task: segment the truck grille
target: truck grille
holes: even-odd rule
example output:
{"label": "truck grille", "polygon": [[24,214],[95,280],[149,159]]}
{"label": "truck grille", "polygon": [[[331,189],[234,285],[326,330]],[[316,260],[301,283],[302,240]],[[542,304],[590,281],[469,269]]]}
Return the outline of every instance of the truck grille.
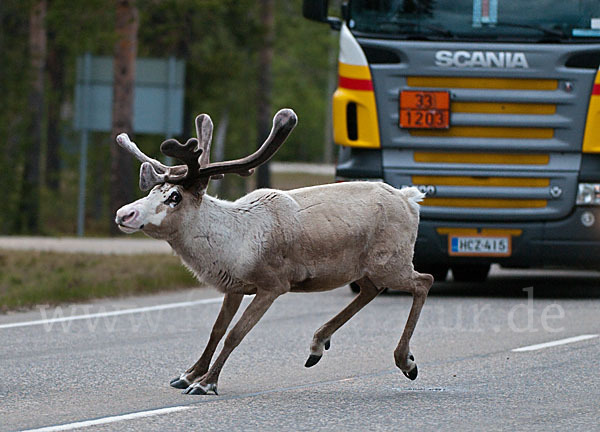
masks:
{"label": "truck grille", "polygon": [[[435,207],[460,207],[484,209],[506,209],[543,208],[547,207],[551,183],[550,178],[537,177],[493,176],[482,175],[476,176],[452,175],[412,175],[411,180],[412,184],[434,186],[435,194],[443,197],[431,196],[424,200],[423,205]],[[415,152],[414,159],[416,163],[432,163],[482,165],[490,164],[499,165],[547,165],[550,157],[544,154],[455,153]]]}
{"label": "truck grille", "polygon": [[[528,195],[532,197],[543,197],[547,196],[550,180],[546,178],[504,177],[479,177],[457,176],[412,176],[412,184],[420,184],[433,185],[438,191],[441,187],[445,195],[462,195],[462,198],[446,198],[430,197],[425,199],[423,205],[427,206],[448,207],[496,208],[543,208],[547,206],[547,199],[525,199]],[[484,198],[490,192],[497,198]],[[471,188],[471,193],[460,189]],[[499,198],[504,195],[504,198]]]}
{"label": "truck grille", "polygon": [[[473,77],[406,76],[394,95],[395,104],[400,90],[448,90],[451,96],[449,129],[398,129],[392,136],[393,147],[412,150],[401,150],[407,171],[398,181],[420,186],[430,192],[423,203],[423,216],[464,219],[495,219],[509,217],[519,219],[558,218],[568,213],[573,204],[563,200],[573,198],[576,185],[575,171],[565,172],[566,165],[556,150],[565,150],[573,144],[564,135],[573,127],[573,120],[564,115],[568,95],[559,89],[559,79],[537,79]],[[393,112],[395,122],[397,108]]]}
{"label": "truck grille", "polygon": [[[384,180],[395,186],[414,184],[430,192],[424,203],[422,214],[424,218],[467,221],[483,220],[539,221],[564,218],[574,208],[587,109],[596,70],[569,67],[565,64],[575,51],[583,55],[589,51],[588,46],[530,44],[518,47],[529,59],[529,68],[507,68],[446,67],[435,64],[435,56],[440,49],[474,51],[514,51],[514,44],[479,44],[466,42],[406,41],[373,41],[367,38],[359,40],[362,46],[382,46],[395,53],[400,63],[370,64],[379,120]],[[450,127],[446,129],[413,129],[400,127],[399,94],[406,90],[442,91],[450,94]]]}
{"label": "truck grille", "polygon": [[[451,116],[451,127],[446,130],[409,130],[410,137],[465,138],[532,139],[548,140],[554,138],[555,132],[549,119],[556,120],[556,103],[525,102],[525,100],[535,100],[549,99],[542,94],[557,92],[558,80],[546,79],[488,78],[454,77],[433,77],[407,76],[406,81],[407,89],[449,89],[453,95],[450,108]],[[512,101],[515,93],[519,93],[519,97]]]}

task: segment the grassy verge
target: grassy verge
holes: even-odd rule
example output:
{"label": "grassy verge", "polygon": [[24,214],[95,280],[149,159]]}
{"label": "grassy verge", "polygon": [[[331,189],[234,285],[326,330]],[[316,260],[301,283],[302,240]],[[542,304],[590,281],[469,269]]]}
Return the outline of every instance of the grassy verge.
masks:
{"label": "grassy verge", "polygon": [[0,251],[0,311],[29,308],[39,304],[55,304],[99,298],[145,294],[198,286],[198,282],[180,262],[178,257],[167,255],[101,255],[22,251]]}

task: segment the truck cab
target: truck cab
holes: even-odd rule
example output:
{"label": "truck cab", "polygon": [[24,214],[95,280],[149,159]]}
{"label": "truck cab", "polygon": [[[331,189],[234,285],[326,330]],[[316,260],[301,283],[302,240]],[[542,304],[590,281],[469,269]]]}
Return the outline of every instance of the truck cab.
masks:
{"label": "truck cab", "polygon": [[351,0],[342,5],[341,18],[329,17],[327,0],[305,0],[303,10],[306,18],[323,22],[340,31],[339,80],[333,99],[334,142],[339,146],[336,173],[338,180],[381,180],[395,187],[415,185],[427,194],[421,208],[421,221],[414,259],[416,268],[443,280],[451,268],[455,280],[484,281],[493,262],[505,267],[532,268],[558,267],[600,269],[600,2],[593,0],[570,1],[542,0],[526,5],[518,0]]}

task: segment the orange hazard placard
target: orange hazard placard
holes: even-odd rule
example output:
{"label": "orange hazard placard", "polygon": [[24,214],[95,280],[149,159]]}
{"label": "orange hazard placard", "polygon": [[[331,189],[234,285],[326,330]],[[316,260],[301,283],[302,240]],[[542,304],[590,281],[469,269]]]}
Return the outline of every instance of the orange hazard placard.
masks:
{"label": "orange hazard placard", "polygon": [[399,102],[400,112],[399,124],[401,128],[440,129],[447,129],[450,125],[449,119],[450,115],[450,96],[448,91],[421,91],[405,90],[400,92]]}

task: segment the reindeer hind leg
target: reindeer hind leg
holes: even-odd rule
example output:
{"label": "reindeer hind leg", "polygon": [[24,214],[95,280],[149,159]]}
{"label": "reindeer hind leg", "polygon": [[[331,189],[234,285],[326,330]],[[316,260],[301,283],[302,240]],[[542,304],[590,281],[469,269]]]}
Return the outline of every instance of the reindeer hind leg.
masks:
{"label": "reindeer hind leg", "polygon": [[346,306],[343,310],[322,326],[315,332],[311,345],[310,354],[305,364],[305,367],[311,367],[318,363],[322,357],[324,348],[327,351],[330,347],[330,341],[332,334],[348,321],[353,316],[380,293],[382,289],[376,286],[367,276],[353,283],[360,287],[359,293],[350,304]]}
{"label": "reindeer hind leg", "polygon": [[418,369],[413,354],[410,352],[409,343],[415,328],[430,288],[433,283],[433,277],[428,274],[421,274],[417,272],[413,272],[411,279],[402,281],[398,286],[392,286],[389,288],[410,292],[413,296],[413,300],[407,321],[400,340],[394,352],[395,363],[402,371],[405,376],[411,380],[415,380],[418,374]]}

